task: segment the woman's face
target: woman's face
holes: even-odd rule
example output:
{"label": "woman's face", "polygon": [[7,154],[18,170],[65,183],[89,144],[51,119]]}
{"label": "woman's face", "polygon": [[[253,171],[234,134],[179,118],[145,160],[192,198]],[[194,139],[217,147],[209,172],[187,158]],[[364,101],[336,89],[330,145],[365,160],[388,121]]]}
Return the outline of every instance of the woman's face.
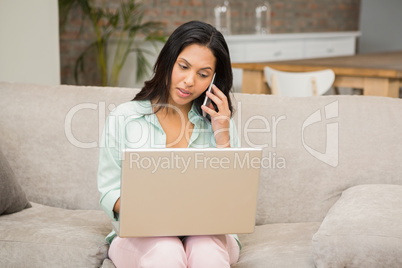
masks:
{"label": "woman's face", "polygon": [[198,98],[208,87],[215,71],[216,58],[215,57],[209,48],[197,44],[193,44],[188,46],[181,52],[177,58],[172,72],[170,92],[169,103],[178,107],[179,108],[184,108],[191,109],[192,101]]}

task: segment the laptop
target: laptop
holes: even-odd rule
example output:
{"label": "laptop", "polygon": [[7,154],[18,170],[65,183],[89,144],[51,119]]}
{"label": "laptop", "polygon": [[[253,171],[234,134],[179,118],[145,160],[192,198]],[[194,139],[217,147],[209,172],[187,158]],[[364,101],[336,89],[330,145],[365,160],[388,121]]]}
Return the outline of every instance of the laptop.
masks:
{"label": "laptop", "polygon": [[260,171],[262,150],[254,148],[212,148],[204,149],[182,148],[167,148],[165,149],[125,150],[123,154],[122,167],[120,207],[119,221],[112,222],[115,232],[121,237],[176,236],[250,233],[254,232],[258,185]]}

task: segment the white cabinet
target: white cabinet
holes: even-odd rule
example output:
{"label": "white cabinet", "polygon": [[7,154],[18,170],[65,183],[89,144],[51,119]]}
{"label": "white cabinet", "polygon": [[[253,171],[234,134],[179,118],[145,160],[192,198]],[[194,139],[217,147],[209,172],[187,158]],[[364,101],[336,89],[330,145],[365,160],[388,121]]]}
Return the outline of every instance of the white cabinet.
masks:
{"label": "white cabinet", "polygon": [[299,40],[293,40],[291,41],[285,40],[281,41],[274,41],[266,43],[262,42],[250,44],[247,55],[249,55],[248,59],[253,58],[257,61],[261,61],[261,59],[280,60],[293,59],[302,58],[302,51],[303,43]]}
{"label": "white cabinet", "polygon": [[355,54],[356,38],[360,36],[360,32],[329,32],[327,33],[305,33],[283,34],[253,35],[233,35],[225,36],[230,51],[232,62],[258,62],[283,60],[309,58],[339,56],[351,55]]}
{"label": "white cabinet", "polygon": [[345,38],[340,37],[338,38],[331,38],[326,40],[324,39],[308,39],[304,41],[304,58],[330,57],[337,56],[342,56],[351,55],[355,54],[355,38]]}
{"label": "white cabinet", "polygon": [[[292,60],[308,58],[343,56],[355,54],[356,46],[356,38],[360,36],[360,32],[329,32],[325,33],[302,33],[280,34],[256,35],[236,35],[224,36],[229,47],[232,62],[240,63],[249,62],[264,62],[269,61]],[[234,86],[236,92],[241,88],[242,74],[241,70],[234,69]]]}
{"label": "white cabinet", "polygon": [[303,42],[296,40],[294,41],[282,41],[260,42],[243,42],[236,44],[230,44],[229,47],[231,55],[232,62],[257,62],[271,60],[281,60],[303,58]]}

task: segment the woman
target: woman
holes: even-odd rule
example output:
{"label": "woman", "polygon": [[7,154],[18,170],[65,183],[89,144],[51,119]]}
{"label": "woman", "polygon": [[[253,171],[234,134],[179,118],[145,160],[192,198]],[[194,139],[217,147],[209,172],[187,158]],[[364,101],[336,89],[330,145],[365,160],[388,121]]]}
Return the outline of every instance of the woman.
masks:
{"label": "woman", "polygon": [[[101,194],[100,204],[107,214],[114,220],[118,219],[120,204],[120,181],[121,153],[123,148],[208,147],[237,147],[237,135],[231,118],[232,105],[229,93],[232,86],[232,75],[230,58],[227,45],[221,33],[210,25],[202,22],[193,21],[184,24],[174,31],[161,51],[154,68],[154,75],[132,101],[118,106],[108,117],[102,139],[98,175],[98,187]],[[228,267],[237,261],[239,254],[239,244],[236,235],[189,236],[184,238],[174,237],[125,238],[117,237],[113,231],[106,239],[110,243],[109,256],[117,267],[161,267],[165,268],[192,267]],[[216,76],[212,93],[205,93],[215,72]],[[206,94],[213,102],[207,107],[202,104]],[[207,120],[201,116],[203,110],[209,115]]]}

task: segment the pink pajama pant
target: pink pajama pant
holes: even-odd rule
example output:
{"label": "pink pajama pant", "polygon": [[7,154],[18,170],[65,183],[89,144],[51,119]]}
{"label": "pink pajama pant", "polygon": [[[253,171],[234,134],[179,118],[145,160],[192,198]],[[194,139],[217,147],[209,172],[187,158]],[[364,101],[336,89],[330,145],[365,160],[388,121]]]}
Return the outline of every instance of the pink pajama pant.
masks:
{"label": "pink pajama pant", "polygon": [[156,268],[204,268],[208,267],[221,268],[228,268],[233,264],[237,262],[239,255],[239,247],[237,242],[233,236],[229,235],[212,235],[210,236],[192,236],[186,237],[183,241],[177,237],[156,237],[134,238],[123,238],[117,237],[113,240],[109,250],[109,257],[113,262],[117,268],[123,268],[127,267],[134,268],[145,268],[149,267]]}

